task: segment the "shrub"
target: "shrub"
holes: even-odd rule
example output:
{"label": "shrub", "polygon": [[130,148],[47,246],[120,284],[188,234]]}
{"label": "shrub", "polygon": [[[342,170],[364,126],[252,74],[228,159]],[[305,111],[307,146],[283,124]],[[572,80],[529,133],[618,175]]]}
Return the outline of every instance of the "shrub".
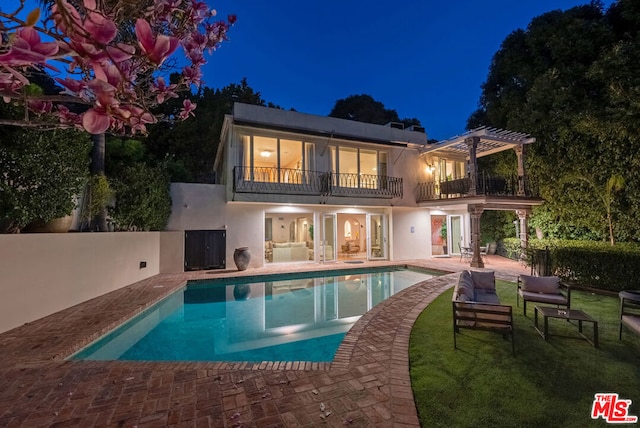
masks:
{"label": "shrub", "polygon": [[505,238],[501,241],[501,245],[504,250],[504,254],[509,258],[515,260],[519,260],[522,250],[521,246],[521,242],[519,238]]}
{"label": "shrub", "polygon": [[74,199],[81,191],[87,179],[91,143],[87,134],[73,130],[59,130],[48,132],[40,132],[10,128],[4,128],[0,137],[0,212],[0,220],[4,219],[8,229],[15,230],[35,221],[47,222],[53,219],[69,215],[75,207]]}
{"label": "shrub", "polygon": [[582,286],[591,287],[614,292],[626,289],[640,289],[640,245],[632,243],[619,243],[614,246],[604,242],[556,240],[532,240],[529,245],[528,256],[529,263],[531,263],[533,253],[538,249],[548,248],[551,256],[551,268],[552,272],[567,281]]}
{"label": "shrub", "polygon": [[154,167],[141,163],[136,165],[124,167],[119,175],[113,177],[113,185],[116,195],[116,205],[110,212],[118,230],[164,230],[171,211],[171,201],[169,187],[169,178],[163,164]]}

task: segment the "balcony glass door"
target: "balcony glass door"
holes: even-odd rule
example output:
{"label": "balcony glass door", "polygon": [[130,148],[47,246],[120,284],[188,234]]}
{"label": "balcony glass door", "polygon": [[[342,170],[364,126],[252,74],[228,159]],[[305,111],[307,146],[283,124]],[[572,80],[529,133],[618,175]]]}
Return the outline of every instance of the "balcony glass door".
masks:
{"label": "balcony glass door", "polygon": [[367,245],[367,258],[370,260],[376,260],[387,259],[388,248],[387,225],[387,215],[383,214],[367,214]]}

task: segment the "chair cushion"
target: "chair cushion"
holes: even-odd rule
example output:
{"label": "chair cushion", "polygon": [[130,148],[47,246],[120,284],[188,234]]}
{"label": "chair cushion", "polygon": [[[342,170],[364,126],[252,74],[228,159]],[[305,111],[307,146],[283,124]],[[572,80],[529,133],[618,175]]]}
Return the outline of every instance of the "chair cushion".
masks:
{"label": "chair cushion", "polygon": [[496,304],[500,304],[499,298],[494,290],[475,288],[475,300],[476,302]]}
{"label": "chair cushion", "polygon": [[629,328],[631,329],[638,334],[640,334],[640,316],[628,315],[623,315],[621,318],[621,322]]}
{"label": "chair cushion", "polygon": [[550,294],[559,294],[559,277],[555,276],[536,277],[532,276],[525,275],[521,275],[522,285],[522,290],[528,292]]}
{"label": "chair cushion", "polygon": [[473,280],[469,271],[466,270],[461,272],[459,279],[456,300],[462,300],[460,296],[466,296],[466,301],[473,301],[475,297],[474,296],[474,284]]}
{"label": "chair cushion", "polygon": [[493,271],[487,272],[471,271],[471,276],[473,280],[474,286],[479,289],[491,290],[495,290],[496,285],[495,284],[495,275]]}
{"label": "chair cushion", "polygon": [[547,294],[543,293],[533,292],[524,291],[520,290],[519,293],[522,298],[527,301],[560,305],[567,305],[567,298],[563,295],[559,293],[555,294]]}

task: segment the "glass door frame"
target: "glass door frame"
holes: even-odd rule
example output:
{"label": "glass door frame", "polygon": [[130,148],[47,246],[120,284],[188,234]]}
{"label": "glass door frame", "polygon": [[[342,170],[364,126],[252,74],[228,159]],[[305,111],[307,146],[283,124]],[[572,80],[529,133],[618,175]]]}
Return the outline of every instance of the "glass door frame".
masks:
{"label": "glass door frame", "polygon": [[[464,216],[460,214],[452,214],[447,216],[447,225],[448,231],[447,242],[449,251],[448,252],[449,255],[460,255],[461,251],[461,243],[464,238]],[[453,221],[454,217],[458,219],[459,230],[458,233],[454,233]]]}
{"label": "glass door frame", "polygon": [[[321,220],[322,230],[321,239],[319,246],[320,261],[324,263],[329,262],[337,262],[337,213],[321,213]],[[327,229],[326,225],[328,220],[332,223],[332,229],[330,232],[330,236],[327,236]],[[330,242],[331,254],[327,254],[327,246],[328,248]]]}
{"label": "glass door frame", "polygon": [[[383,213],[366,213],[366,237],[367,259],[370,260],[388,260],[388,248],[389,244],[388,233],[388,215]],[[379,235],[380,244],[379,255],[374,255],[373,251],[374,235],[373,237],[372,219],[374,217],[380,217],[380,223],[378,224],[380,236]]]}

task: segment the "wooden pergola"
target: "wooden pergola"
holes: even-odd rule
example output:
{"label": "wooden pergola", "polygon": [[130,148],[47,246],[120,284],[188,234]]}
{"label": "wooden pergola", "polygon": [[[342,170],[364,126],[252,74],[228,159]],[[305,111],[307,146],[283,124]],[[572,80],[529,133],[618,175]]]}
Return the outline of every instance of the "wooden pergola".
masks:
{"label": "wooden pergola", "polygon": [[[447,158],[458,158],[465,157],[468,161],[468,175],[470,182],[468,195],[464,197],[471,219],[472,267],[484,267],[480,249],[480,217],[485,209],[494,210],[514,210],[518,216],[520,223],[520,239],[522,248],[526,248],[528,241],[527,229],[528,225],[528,220],[532,207],[543,203],[543,199],[527,196],[525,189],[525,146],[536,141],[534,137],[524,133],[489,127],[480,127],[460,135],[426,146],[422,153],[441,156]],[[517,156],[518,182],[518,188],[515,196],[506,196],[499,197],[477,194],[478,173],[477,158],[505,151],[513,148]],[[441,205],[443,200],[435,202]]]}

